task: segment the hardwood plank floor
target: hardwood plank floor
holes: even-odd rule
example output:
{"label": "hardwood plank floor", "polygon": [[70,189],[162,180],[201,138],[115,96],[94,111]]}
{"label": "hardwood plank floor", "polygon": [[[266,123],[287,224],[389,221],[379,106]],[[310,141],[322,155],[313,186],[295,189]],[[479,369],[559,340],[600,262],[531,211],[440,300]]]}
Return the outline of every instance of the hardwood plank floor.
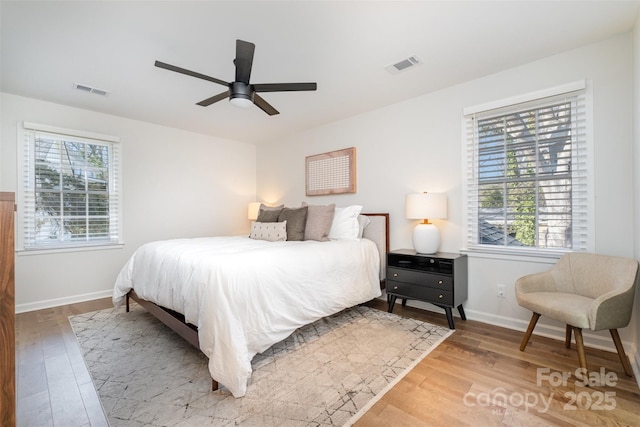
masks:
{"label": "hardwood plank floor", "polygon": [[[626,376],[616,354],[587,348],[587,358],[591,371],[602,369],[616,380],[614,385],[584,387],[576,384],[575,370],[578,365],[575,349],[566,349],[563,342],[533,335],[525,353],[518,350],[523,333],[472,321],[463,321],[456,317],[456,332],[433,351],[366,413],[355,425],[359,427],[378,426],[545,426],[640,425],[640,391],[634,379]],[[111,307],[110,298],[19,314],[16,319],[17,426],[108,426],[99,400],[83,361],[67,316]],[[445,315],[396,304],[393,313],[447,326]],[[377,300],[367,304],[385,311],[385,302]],[[560,377],[563,373],[570,377],[563,383]]]}
{"label": "hardwood plank floor", "polygon": [[99,300],[18,314],[16,318],[17,409],[17,425],[26,427],[57,426],[71,427],[76,426],[109,426],[83,360],[74,334],[67,318],[73,315],[107,308],[112,306],[110,299]]}
{"label": "hardwood plank floor", "polygon": [[[589,369],[599,373],[601,368],[609,375],[608,384],[585,387],[574,377],[578,362],[574,344],[571,349],[565,349],[564,342],[533,335],[525,351],[521,352],[519,348],[523,333],[478,322],[456,319],[456,332],[435,349],[361,418],[355,426],[481,426],[544,426],[582,426],[607,425],[640,426],[640,391],[635,379],[625,375],[617,354],[590,348],[586,350]],[[442,314],[396,305],[394,313],[445,326],[447,321]],[[386,304],[381,301],[374,301],[370,305],[385,310]],[[606,375],[597,375],[598,379],[607,380]],[[566,381],[561,380],[564,373]]]}

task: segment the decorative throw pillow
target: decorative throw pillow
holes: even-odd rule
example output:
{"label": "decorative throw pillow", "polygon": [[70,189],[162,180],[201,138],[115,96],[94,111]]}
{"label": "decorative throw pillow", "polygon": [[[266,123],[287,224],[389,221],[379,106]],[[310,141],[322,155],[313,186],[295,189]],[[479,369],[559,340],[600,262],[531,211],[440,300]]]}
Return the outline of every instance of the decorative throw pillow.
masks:
{"label": "decorative throw pillow", "polygon": [[334,216],[329,234],[329,238],[333,240],[342,239],[358,239],[359,229],[358,216],[362,210],[363,207],[359,205],[353,205],[343,208],[335,208]]}
{"label": "decorative throw pillow", "polygon": [[276,241],[287,241],[286,225],[287,227],[286,221],[282,222],[272,222],[264,223],[253,221],[251,227],[250,238],[258,240],[264,240],[273,242]]}
{"label": "decorative throw pillow", "polygon": [[331,204],[327,206],[321,205],[309,205],[305,202],[301,202],[303,207],[308,207],[308,211],[304,233],[304,240],[328,241],[329,239],[328,235],[331,227],[335,211],[335,204]]}
{"label": "decorative throw pillow", "polygon": [[295,208],[290,208],[284,207],[280,213],[278,218],[278,222],[287,221],[287,241],[300,241],[304,240],[304,234],[306,223],[308,209],[307,207]]}
{"label": "decorative throw pillow", "polygon": [[269,222],[278,222],[278,218],[281,211],[284,207],[284,205],[273,207],[261,204],[259,210],[258,216],[256,220],[258,222],[266,223]]}

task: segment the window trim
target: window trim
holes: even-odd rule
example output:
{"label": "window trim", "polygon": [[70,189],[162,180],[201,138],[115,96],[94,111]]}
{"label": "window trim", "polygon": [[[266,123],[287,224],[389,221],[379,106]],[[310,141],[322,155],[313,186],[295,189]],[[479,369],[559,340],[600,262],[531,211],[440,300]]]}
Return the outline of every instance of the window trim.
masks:
{"label": "window trim", "polygon": [[[53,126],[24,121],[17,124],[17,180],[17,193],[16,237],[15,241],[16,255],[30,255],[66,252],[123,248],[122,212],[121,150],[119,137],[91,132]],[[114,193],[110,193],[110,204],[116,208],[115,218],[117,229],[114,239],[99,241],[60,243],[51,245],[31,246],[26,245],[28,229],[27,225],[30,206],[33,207],[34,188],[28,188],[30,168],[34,166],[34,161],[30,157],[34,155],[31,151],[32,140],[29,135],[32,132],[59,135],[85,143],[93,140],[101,144],[110,145],[111,159],[110,165],[109,184]],[[115,194],[115,201],[111,198]]]}
{"label": "window trim", "polygon": [[[594,186],[593,129],[592,90],[590,82],[586,80],[581,80],[550,88],[463,108],[462,125],[463,179],[463,229],[467,231],[463,233],[462,252],[485,257],[540,259],[558,258],[566,252],[583,251],[593,251],[595,247],[595,234],[593,230],[594,218]],[[519,104],[529,103],[538,101],[542,102],[547,98],[568,95],[576,92],[582,92],[584,99],[584,147],[586,151],[585,160],[586,180],[585,185],[586,197],[586,208],[584,214],[584,223],[588,231],[583,247],[570,249],[550,248],[515,247],[484,245],[472,241],[473,229],[477,229],[471,222],[478,216],[471,213],[471,192],[472,180],[478,180],[474,175],[476,170],[474,150],[469,148],[475,147],[470,141],[470,136],[476,132],[469,129],[469,117],[491,113],[495,110],[507,109],[516,110]]]}
{"label": "window trim", "polygon": [[[588,86],[586,80],[582,80],[550,88],[511,97],[486,103],[463,108],[463,116],[474,114],[482,113],[507,107],[515,107],[519,104],[526,103],[546,98],[565,94],[582,90],[587,90]],[[466,144],[466,140],[463,142]]]}

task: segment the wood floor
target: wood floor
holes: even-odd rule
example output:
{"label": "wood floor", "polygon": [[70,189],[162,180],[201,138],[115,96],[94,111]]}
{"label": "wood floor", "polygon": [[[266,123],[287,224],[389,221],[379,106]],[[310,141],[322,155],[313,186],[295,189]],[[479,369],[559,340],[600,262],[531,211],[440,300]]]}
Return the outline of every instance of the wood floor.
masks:
{"label": "wood floor", "polygon": [[109,426],[80,352],[75,336],[67,318],[73,315],[102,309],[112,306],[109,298],[95,301],[18,314],[16,318],[17,411],[16,416],[18,426],[33,427],[59,426],[63,427],[86,426]]}
{"label": "wood floor", "polygon": [[[543,425],[576,426],[640,425],[640,391],[634,379],[626,376],[616,354],[587,348],[587,358],[590,370],[605,373],[596,377],[609,383],[603,386],[584,387],[576,384],[575,371],[578,362],[575,349],[565,349],[564,342],[533,336],[525,352],[519,352],[520,332],[456,318],[456,332],[433,351],[396,385],[357,422],[355,426],[538,426]],[[16,319],[17,409],[18,426],[108,426],[68,321],[67,316],[111,307],[109,298],[90,302],[19,314]],[[397,305],[393,313],[447,326],[445,315]],[[368,305],[385,310],[386,306],[383,301],[374,301]]]}

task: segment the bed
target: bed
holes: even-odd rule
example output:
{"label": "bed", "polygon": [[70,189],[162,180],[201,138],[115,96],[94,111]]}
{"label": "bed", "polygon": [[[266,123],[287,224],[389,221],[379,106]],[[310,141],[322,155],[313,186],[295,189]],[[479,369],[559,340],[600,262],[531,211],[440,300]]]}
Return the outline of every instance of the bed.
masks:
{"label": "bed", "polygon": [[139,248],[121,270],[114,288],[113,301],[116,308],[125,303],[128,311],[131,298],[138,303],[206,355],[214,389],[221,384],[236,397],[244,396],[252,372],[251,361],[255,355],[284,339],[299,327],[380,296],[384,281],[385,260],[388,249],[388,214],[363,214],[370,221],[362,231],[362,238],[324,241],[267,241],[238,236],[170,240],[148,243]]}

